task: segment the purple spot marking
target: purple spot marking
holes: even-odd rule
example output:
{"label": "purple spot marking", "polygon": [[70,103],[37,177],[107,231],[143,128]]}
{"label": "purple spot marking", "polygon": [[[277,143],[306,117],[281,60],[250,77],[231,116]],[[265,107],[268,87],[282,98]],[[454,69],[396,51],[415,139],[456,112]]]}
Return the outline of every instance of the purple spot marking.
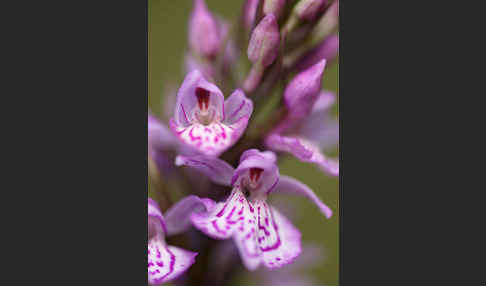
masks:
{"label": "purple spot marking", "polygon": [[[280,236],[279,234],[277,225],[276,225],[272,210],[270,209],[269,209],[273,226],[276,234],[277,240],[274,244],[264,248],[260,247],[260,249],[264,252],[271,251],[279,248],[281,244]],[[264,203],[265,209],[267,209],[267,205],[265,204]]]}
{"label": "purple spot marking", "polygon": [[190,122],[187,117],[186,113],[184,109],[184,107],[181,103],[180,105],[182,110],[186,121],[187,123],[191,123]]}
{"label": "purple spot marking", "polygon": [[226,218],[227,220],[231,220],[230,219],[232,216],[236,208],[236,206],[233,206],[232,210],[230,212]]}
{"label": "purple spot marking", "polygon": [[219,213],[215,215],[218,217],[221,217],[223,214],[226,207],[231,200],[234,195],[234,193],[233,193],[226,203],[224,205],[220,212],[217,212]]}
{"label": "purple spot marking", "polygon": [[226,235],[226,232],[220,229],[219,228],[217,224],[217,221],[215,220],[213,220],[212,223],[213,226],[216,231],[224,235]]}
{"label": "purple spot marking", "polygon": [[194,137],[193,135],[193,131],[194,127],[192,127],[189,133],[190,138],[192,141],[201,140],[201,137],[200,136]]}

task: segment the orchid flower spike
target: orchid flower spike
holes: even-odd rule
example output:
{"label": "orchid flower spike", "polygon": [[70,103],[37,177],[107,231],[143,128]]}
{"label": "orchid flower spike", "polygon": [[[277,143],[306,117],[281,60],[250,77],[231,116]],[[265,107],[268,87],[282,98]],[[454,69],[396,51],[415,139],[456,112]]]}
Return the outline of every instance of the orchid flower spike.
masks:
{"label": "orchid flower spike", "polygon": [[295,118],[290,116],[283,120],[270,134],[265,140],[266,147],[272,150],[290,153],[300,161],[314,163],[325,173],[331,176],[339,176],[339,161],[336,159],[329,158],[322,152],[333,148],[338,144],[339,138],[339,125],[338,121],[332,118],[329,113],[329,109],[336,100],[335,94],[331,92],[320,92],[317,99],[308,115],[304,117]]}
{"label": "orchid flower spike", "polygon": [[[324,215],[329,219],[332,215],[332,211],[315,195],[311,189],[302,183],[292,178],[280,175],[276,162],[276,155],[271,151],[261,152],[255,149],[251,149],[244,152],[240,158],[240,164],[235,170],[226,162],[216,158],[203,155],[187,157],[179,155],[176,160],[176,165],[182,165],[194,168],[206,175],[215,183],[232,187],[232,191],[226,201],[217,203],[209,199],[199,199],[205,211],[195,211],[191,216],[192,224],[207,235],[216,239],[224,239],[233,238],[245,266],[250,270],[255,270],[261,264],[268,268],[278,268],[293,262],[301,251],[301,234],[277,209],[269,205],[266,200],[270,193],[280,193],[304,196],[316,204]],[[191,197],[186,204],[194,204],[197,199]]]}
{"label": "orchid flower spike", "polygon": [[158,285],[176,278],[185,272],[195,261],[195,257],[197,253],[189,251],[173,246],[167,245],[165,239],[165,235],[168,234],[166,226],[166,222],[156,202],[149,198],[148,201],[148,282],[153,285]]}
{"label": "orchid flower spike", "polygon": [[207,81],[198,70],[194,70],[186,76],[178,92],[175,112],[174,116],[170,121],[170,126],[173,131],[180,140],[190,146],[202,153],[212,156],[218,156],[223,152],[234,144],[241,136],[246,128],[253,109],[253,104],[251,100],[247,98],[243,92],[238,89],[233,92],[229,98],[225,101],[222,93],[217,86]]}

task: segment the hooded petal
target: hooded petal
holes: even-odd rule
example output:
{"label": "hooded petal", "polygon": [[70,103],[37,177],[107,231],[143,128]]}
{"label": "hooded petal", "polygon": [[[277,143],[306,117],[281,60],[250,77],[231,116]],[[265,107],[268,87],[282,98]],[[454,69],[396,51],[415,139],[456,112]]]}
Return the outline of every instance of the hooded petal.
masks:
{"label": "hooded petal", "polygon": [[195,257],[197,253],[188,251],[172,246],[167,246],[161,239],[155,238],[149,241],[148,248],[148,280],[150,284],[157,285],[171,280],[176,278],[189,268],[195,261]]}
{"label": "hooded petal", "polygon": [[339,143],[339,122],[331,117],[329,113],[329,109],[337,98],[333,92],[321,92],[319,97],[317,100],[309,117],[305,119],[300,129],[300,134],[311,141],[316,143],[319,148],[325,151],[333,148]]}
{"label": "hooded petal", "polygon": [[279,171],[276,162],[276,155],[270,151],[261,152],[256,149],[250,149],[243,153],[240,158],[240,163],[234,173],[232,180],[232,185],[237,186],[243,186],[248,183],[254,178],[252,171],[256,169],[261,171],[258,175],[258,184],[253,191],[266,194],[270,193],[277,183],[279,176]]}
{"label": "hooded petal", "polygon": [[222,160],[215,157],[204,155],[183,156],[181,155],[176,157],[175,165],[180,166],[188,166],[195,169],[199,171],[205,175],[215,183],[226,186],[231,186],[231,179],[234,172],[234,168],[226,162]]}
{"label": "hooded petal", "polygon": [[182,129],[190,126],[194,119],[193,116],[193,112],[198,105],[198,99],[201,92],[207,93],[208,108],[213,108],[218,114],[222,114],[223,103],[224,101],[224,96],[217,86],[207,81],[198,70],[194,70],[187,74],[179,90],[177,95],[176,108],[174,116],[174,122],[178,129]]}
{"label": "hooded petal", "polygon": [[278,134],[272,134],[264,141],[267,147],[273,150],[287,152],[293,155],[301,161],[315,163],[325,173],[332,176],[339,176],[339,162],[336,160],[328,158],[321,152],[316,144],[300,137],[282,136]]}
{"label": "hooded petal", "polygon": [[224,103],[224,109],[223,122],[228,125],[237,124],[239,121],[244,120],[247,122],[251,115],[253,110],[253,104],[251,100],[246,97],[244,93],[241,89],[236,89],[231,95]]}
{"label": "hooded petal", "polygon": [[223,203],[208,203],[209,208],[207,213],[193,213],[191,219],[194,226],[207,235],[216,239],[226,239],[231,237],[235,231],[244,232],[251,228],[254,223],[253,209],[243,194],[239,189],[234,189],[228,199]]}
{"label": "hooded petal", "polygon": [[206,211],[214,204],[208,199],[202,199],[195,195],[191,195],[186,197],[179,201],[171,207],[165,212],[165,222],[167,235],[172,235],[181,233],[188,229],[191,225],[191,217],[192,213],[197,213],[202,211]]}
{"label": "hooded petal", "polygon": [[284,194],[296,195],[305,197],[315,204],[320,210],[328,219],[331,218],[333,212],[327,205],[322,202],[308,186],[297,180],[293,178],[286,176],[282,175],[275,189],[275,193]]}
{"label": "hooded petal", "polygon": [[299,231],[283,216],[274,208],[269,206],[264,200],[256,200],[254,203],[255,210],[257,215],[257,242],[262,253],[262,263],[268,268],[278,268],[293,262],[296,257],[301,253],[301,235]]}

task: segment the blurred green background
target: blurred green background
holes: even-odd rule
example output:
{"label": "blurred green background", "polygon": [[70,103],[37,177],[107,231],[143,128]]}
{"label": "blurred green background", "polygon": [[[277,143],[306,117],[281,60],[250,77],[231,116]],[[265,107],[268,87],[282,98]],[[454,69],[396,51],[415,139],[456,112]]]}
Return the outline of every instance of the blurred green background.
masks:
{"label": "blurred green background", "polygon": [[[323,258],[320,264],[310,267],[303,273],[309,278],[315,280],[317,285],[337,286],[339,273],[339,196],[338,179],[325,176],[313,165],[300,162],[292,158],[285,158],[279,162],[281,174],[289,175],[298,179],[310,186],[323,201],[333,209],[334,215],[330,220],[326,220],[320,213],[315,206],[305,199],[290,197],[281,197],[297,210],[295,217],[290,218],[294,224],[302,231],[303,245],[309,243],[319,245],[323,250]],[[184,77],[183,65],[185,52],[187,47],[187,25],[192,6],[192,0],[148,0],[148,72],[149,108],[155,115],[160,115],[162,111],[162,98],[167,95],[167,88],[171,85],[178,88]],[[243,0],[206,0],[208,8],[214,13],[230,21],[234,21],[239,16]],[[331,65],[327,65],[324,76],[323,88],[338,92],[338,60]],[[248,273],[242,277],[237,277],[232,285],[256,285],[252,280],[253,276]],[[337,103],[334,110],[337,117]],[[338,156],[337,150],[333,155]]]}

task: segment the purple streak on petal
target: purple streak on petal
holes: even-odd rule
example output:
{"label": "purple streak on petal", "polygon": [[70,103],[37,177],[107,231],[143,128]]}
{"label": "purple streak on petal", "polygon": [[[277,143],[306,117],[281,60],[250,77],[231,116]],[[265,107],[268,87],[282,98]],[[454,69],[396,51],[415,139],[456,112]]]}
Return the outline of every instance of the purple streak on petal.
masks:
{"label": "purple streak on petal", "polygon": [[289,116],[296,117],[305,117],[310,113],[319,94],[319,90],[321,89],[322,76],[326,65],[326,60],[324,59],[295,76],[287,86],[284,92],[284,97],[285,103],[289,112]]}
{"label": "purple streak on petal", "polygon": [[322,41],[319,45],[308,52],[296,63],[295,68],[299,71],[304,70],[313,65],[319,61],[325,59],[329,62],[335,59],[338,54],[339,48],[339,37],[336,33],[328,37]]}
{"label": "purple streak on petal", "polygon": [[195,195],[191,195],[182,199],[168,209],[165,213],[165,217],[166,229],[167,235],[171,235],[178,234],[185,231],[191,226],[191,222],[190,218],[192,213],[196,212],[207,211],[213,204],[206,199],[202,199]]}
{"label": "purple streak on petal", "polygon": [[226,162],[218,158],[211,156],[204,155],[184,156],[181,155],[176,157],[176,161],[175,162],[176,166],[188,166],[195,169],[199,171],[205,175],[211,180],[215,183],[226,186],[231,186],[231,179],[234,172],[234,168]]}
{"label": "purple streak on petal", "polygon": [[308,199],[316,205],[325,216],[329,219],[332,217],[332,210],[319,199],[315,194],[308,186],[297,180],[293,178],[286,176],[282,175],[278,184],[275,190],[275,193],[284,194],[295,195],[302,196]]}
{"label": "purple streak on petal", "polygon": [[236,89],[231,95],[224,103],[224,109],[223,122],[230,125],[236,122],[245,117],[250,118],[253,110],[253,104],[251,100],[247,98],[242,90]]}

